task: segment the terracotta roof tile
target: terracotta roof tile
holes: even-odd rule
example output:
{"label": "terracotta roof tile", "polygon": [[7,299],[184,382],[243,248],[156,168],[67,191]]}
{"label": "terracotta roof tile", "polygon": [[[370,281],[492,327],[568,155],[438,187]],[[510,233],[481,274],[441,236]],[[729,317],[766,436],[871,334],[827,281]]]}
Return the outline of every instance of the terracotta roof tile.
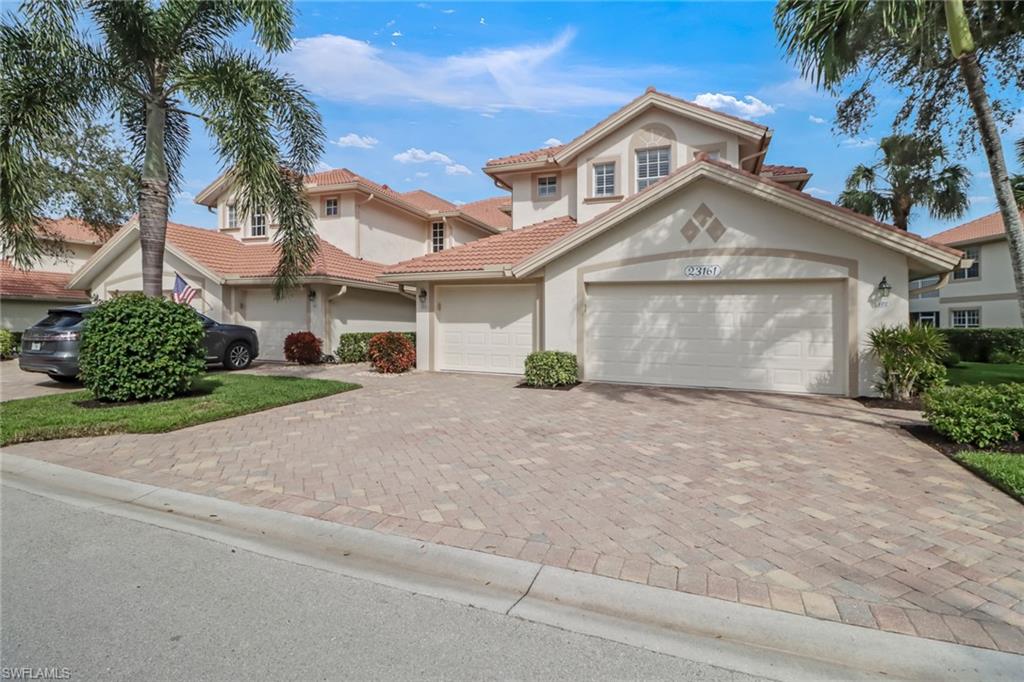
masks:
{"label": "terracotta roof tile", "polygon": [[8,260],[0,260],[0,297],[7,298],[59,301],[88,303],[91,299],[84,291],[68,290],[66,287],[73,274],[31,270],[22,270],[15,267]]}
{"label": "terracotta roof tile", "polygon": [[487,160],[486,166],[488,167],[542,160],[559,152],[565,145],[561,145],[549,146],[545,147]]}
{"label": "terracotta roof tile", "polygon": [[787,165],[773,164],[763,164],[761,170],[761,174],[769,177],[776,176],[808,174],[808,169],[804,167]]}
{"label": "terracotta roof tile", "polygon": [[402,199],[401,195],[387,185],[375,182],[346,168],[340,168],[323,171],[306,176],[305,180],[306,184],[314,186],[324,186],[353,183],[361,183],[373,191],[385,194],[393,198]]}
{"label": "terracotta roof tile", "polygon": [[405,261],[385,268],[383,274],[398,274],[428,272],[470,271],[481,271],[493,266],[512,265],[528,257],[577,228],[577,222],[567,215],[522,228],[487,237],[443,251]]}
{"label": "terracotta roof tile", "polygon": [[[280,257],[275,243],[245,244],[227,235],[210,230],[168,222],[167,238],[170,243],[201,264],[222,276],[249,277],[273,277]],[[317,276],[332,277],[379,284],[377,278],[384,268],[383,264],[356,258],[321,239],[319,252],[307,276]]]}
{"label": "terracotta roof tile", "polygon": [[106,241],[109,235],[100,235],[81,219],[68,217],[57,219],[41,218],[37,232],[41,237],[57,239],[64,242],[100,245]]}
{"label": "terracotta roof tile", "polygon": [[[932,235],[929,239],[940,244],[950,245],[993,237],[998,237],[1005,234],[1005,228],[1001,214],[999,211]],[[1024,210],[1021,215],[1024,217]]]}
{"label": "terracotta roof tile", "polygon": [[402,193],[398,195],[408,203],[428,211],[445,211],[455,209],[456,205],[451,202],[431,193],[421,189]]}
{"label": "terracotta roof tile", "polygon": [[460,205],[458,209],[471,217],[500,230],[509,230],[512,225],[512,219],[510,213],[502,209],[511,209],[511,198],[508,194]]}

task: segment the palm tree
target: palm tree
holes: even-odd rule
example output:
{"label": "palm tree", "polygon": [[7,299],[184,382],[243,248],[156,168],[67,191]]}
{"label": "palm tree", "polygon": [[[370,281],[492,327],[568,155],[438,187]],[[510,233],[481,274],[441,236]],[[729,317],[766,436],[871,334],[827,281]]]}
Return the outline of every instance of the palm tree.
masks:
{"label": "palm tree", "polygon": [[847,124],[861,123],[875,105],[869,88],[875,80],[891,82],[914,92],[896,120],[904,119],[915,110],[919,112],[918,124],[936,125],[944,108],[954,101],[957,80],[962,82],[961,94],[965,93],[989,166],[993,186],[1009,242],[1019,307],[1024,317],[1024,233],[1004,155],[995,112],[987,91],[978,49],[984,50],[998,79],[1015,85],[1021,82],[1020,58],[1024,3],[968,1],[968,10],[963,0],[946,0],[942,3],[921,0],[780,0],[775,12],[775,25],[784,49],[799,66],[803,75],[812,78],[818,86],[835,92],[844,81],[859,74],[865,81],[847,100],[853,104],[844,112]]}
{"label": "palm tree", "polygon": [[[222,165],[232,171],[239,210],[248,214],[256,205],[269,207],[279,225],[276,287],[279,293],[309,269],[317,249],[312,210],[303,196],[303,176],[311,171],[322,153],[324,135],[319,114],[301,87],[271,67],[266,56],[258,57],[231,46],[229,39],[239,29],[248,26],[257,45],[268,55],[290,49],[293,11],[287,0],[29,0],[21,6],[20,17],[7,17],[0,27],[0,245],[20,265],[30,265],[40,252],[34,229],[42,200],[35,182],[45,141],[66,131],[96,112],[111,112],[120,119],[140,172],[138,206],[144,289],[149,296],[161,296],[165,234],[170,203],[180,182],[181,165],[188,145],[190,119],[207,127]],[[94,38],[78,29],[83,20],[88,20]]]}
{"label": "palm tree", "polygon": [[[858,165],[852,170],[846,181],[846,187],[839,197],[840,205],[881,220],[888,220],[901,229],[907,230],[911,212],[916,205],[926,207],[933,218],[940,219],[960,218],[969,207],[968,190],[971,173],[961,164],[938,165],[945,161],[945,153],[941,144],[931,139],[907,135],[894,135],[882,139],[879,147],[883,155],[882,160],[872,166]],[[878,181],[883,181],[887,184],[881,187]]]}
{"label": "palm tree", "polygon": [[[1014,196],[1019,209],[1024,210],[1024,170],[1022,172],[1014,175],[1011,179],[1014,191]],[[1024,167],[1024,138],[1021,138],[1016,141],[1017,161],[1020,166]]]}

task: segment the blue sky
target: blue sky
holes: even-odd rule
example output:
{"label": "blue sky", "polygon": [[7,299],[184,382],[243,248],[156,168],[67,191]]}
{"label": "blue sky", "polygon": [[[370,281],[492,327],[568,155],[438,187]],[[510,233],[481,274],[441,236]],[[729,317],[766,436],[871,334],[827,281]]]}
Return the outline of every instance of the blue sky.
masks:
{"label": "blue sky", "polygon": [[[480,169],[489,158],[543,146],[549,140],[567,141],[652,85],[663,91],[756,120],[775,129],[767,162],[806,165],[814,174],[807,190],[833,201],[854,164],[876,160],[874,141],[888,133],[889,116],[882,111],[872,129],[856,141],[832,134],[833,101],[813,89],[783,58],[771,24],[771,3],[354,3],[297,3],[296,49],[275,59],[279,68],[295,75],[312,93],[321,111],[329,140],[322,162],[325,167],[345,167],[402,191],[420,187],[454,201],[470,201],[499,193]],[[214,216],[190,198],[221,171],[204,132],[196,128],[185,170],[185,187],[174,207],[173,220],[211,228]],[[964,220],[996,211],[984,158],[979,153],[962,160],[975,174],[970,212]],[[936,221],[921,212],[913,217],[910,229],[927,235],[961,221]],[[1023,114],[1006,140],[1024,135]],[[251,45],[246,36],[239,36],[238,45]]]}

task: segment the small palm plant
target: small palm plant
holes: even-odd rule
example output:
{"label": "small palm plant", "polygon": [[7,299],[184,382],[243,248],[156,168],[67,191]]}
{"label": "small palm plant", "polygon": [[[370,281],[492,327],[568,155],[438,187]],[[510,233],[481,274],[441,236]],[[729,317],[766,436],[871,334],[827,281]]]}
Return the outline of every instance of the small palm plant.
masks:
{"label": "small palm plant", "polygon": [[968,170],[960,164],[943,165],[946,157],[942,144],[934,140],[908,135],[894,135],[882,139],[879,147],[884,157],[877,164],[856,166],[847,178],[845,190],[839,196],[840,205],[880,220],[891,220],[896,227],[907,231],[911,212],[917,206],[925,207],[934,219],[960,218],[969,206],[968,192],[971,176]]}
{"label": "small palm plant", "polygon": [[909,326],[901,325],[884,325],[869,331],[869,344],[871,353],[879,364],[880,374],[875,386],[881,395],[890,400],[905,401],[944,381],[947,372],[941,361],[949,352],[949,346],[945,336],[935,327],[913,324]]}

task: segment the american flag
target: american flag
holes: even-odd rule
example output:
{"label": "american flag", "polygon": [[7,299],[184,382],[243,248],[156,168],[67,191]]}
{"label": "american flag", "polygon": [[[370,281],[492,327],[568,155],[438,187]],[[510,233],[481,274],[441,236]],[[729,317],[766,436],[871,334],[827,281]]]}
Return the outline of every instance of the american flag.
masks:
{"label": "american flag", "polygon": [[189,304],[197,294],[197,290],[191,287],[180,274],[176,273],[175,282],[172,294],[172,298],[174,302],[182,304]]}

